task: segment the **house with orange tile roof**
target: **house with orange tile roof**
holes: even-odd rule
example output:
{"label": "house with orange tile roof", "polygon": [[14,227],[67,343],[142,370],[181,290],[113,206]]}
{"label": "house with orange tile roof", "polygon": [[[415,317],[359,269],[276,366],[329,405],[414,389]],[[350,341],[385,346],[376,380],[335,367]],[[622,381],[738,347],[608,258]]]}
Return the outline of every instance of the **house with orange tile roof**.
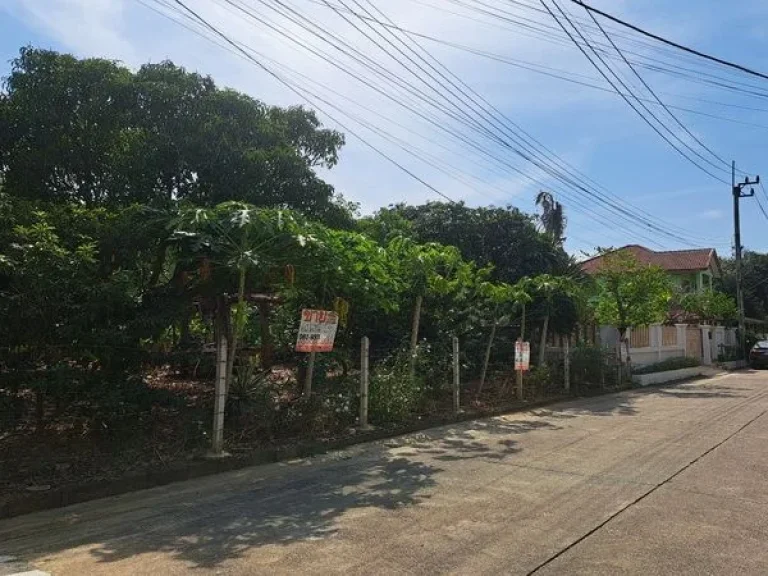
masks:
{"label": "house with orange tile roof", "polygon": [[[640,264],[655,265],[667,271],[675,286],[686,292],[700,292],[713,288],[713,279],[721,277],[721,270],[720,261],[714,248],[709,248],[669,251],[654,251],[639,245],[629,245],[618,249],[613,252],[629,252]],[[581,263],[582,270],[590,275],[598,272],[605,259],[605,254],[588,259]]]}
{"label": "house with orange tile roof", "polygon": [[[731,328],[684,323],[670,324],[676,322],[674,310],[671,310],[667,325],[637,326],[627,330],[633,364],[644,365],[679,356],[688,356],[696,358],[704,364],[709,364],[718,357],[723,350],[736,345],[736,330]],[[667,272],[674,285],[684,292],[702,292],[713,288],[713,281],[721,276],[721,266],[716,251],[712,248],[670,251],[655,251],[639,245],[628,245],[608,253],[629,252],[639,264],[658,266]],[[603,346],[616,349],[620,357],[624,357],[625,351],[619,344],[619,333],[614,327],[600,326],[599,339]],[[582,271],[590,275],[598,273],[605,262],[606,253],[581,262]]]}

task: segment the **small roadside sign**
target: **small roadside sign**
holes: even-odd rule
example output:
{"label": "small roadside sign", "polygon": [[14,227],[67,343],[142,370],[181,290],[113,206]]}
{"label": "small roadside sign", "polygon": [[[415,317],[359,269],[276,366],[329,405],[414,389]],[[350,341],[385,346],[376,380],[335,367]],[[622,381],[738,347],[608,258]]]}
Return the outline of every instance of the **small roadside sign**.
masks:
{"label": "small roadside sign", "polygon": [[304,309],[302,313],[296,346],[296,352],[328,352],[332,351],[339,321],[339,317],[336,312],[332,311]]}
{"label": "small roadside sign", "polygon": [[519,340],[515,342],[515,370],[520,371],[529,371],[530,355],[530,343]]}

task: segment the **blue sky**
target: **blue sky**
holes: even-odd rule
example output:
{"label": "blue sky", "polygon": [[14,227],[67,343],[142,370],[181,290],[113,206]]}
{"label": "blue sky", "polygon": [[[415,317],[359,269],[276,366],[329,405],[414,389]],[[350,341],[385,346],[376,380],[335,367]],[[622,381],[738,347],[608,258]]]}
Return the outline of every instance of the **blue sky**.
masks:
{"label": "blue sky", "polygon": [[[504,115],[610,194],[613,202],[641,210],[660,227],[684,239],[677,239],[631,224],[596,207],[594,200],[557,182],[495,140],[479,136],[443,112],[415,103],[432,118],[431,123],[400,105],[414,100],[391,88],[382,96],[343,71],[354,72],[378,83],[374,75],[334,51],[340,70],[218,0],[188,0],[188,4],[235,41],[258,51],[261,60],[326,100],[320,106],[397,162],[447,196],[473,205],[512,204],[533,212],[533,199],[542,186],[554,191],[569,216],[567,247],[574,253],[600,246],[640,243],[659,250],[712,245],[723,255],[730,254],[732,227],[729,170],[685,134],[656,105],[649,105],[675,133],[723,171],[704,165],[728,182],[722,184],[687,162],[644,123],[618,95],[564,81],[421,38],[421,45]],[[158,7],[155,0],[5,0],[0,7],[0,75],[6,75],[20,46],[28,44],[89,56],[116,58],[131,67],[167,59],[213,77],[221,85],[239,89],[272,104],[307,104],[297,95],[261,69],[148,9],[145,3]],[[557,26],[536,0],[371,0],[400,27],[478,51],[569,72],[572,78],[604,87],[608,86],[573,44],[553,31],[545,36],[512,23],[508,19],[538,26]],[[594,0],[595,6],[698,49],[759,69],[766,65],[768,4],[759,0],[723,3],[713,0],[623,2]],[[698,139],[725,161],[736,160],[740,168],[768,177],[768,101],[645,68],[637,69],[666,104],[697,110],[700,114],[674,109],[674,113]],[[441,197],[349,134],[338,166],[324,175],[346,198],[360,203],[363,214],[397,201],[416,203]],[[344,38],[404,82],[428,92],[427,88],[319,0],[284,0],[336,38]],[[611,26],[608,31],[630,58],[654,65],[650,58],[721,77],[730,85],[768,90],[768,82],[638,43],[638,38]],[[749,248],[768,252],[768,222],[753,199],[743,200],[742,242]],[[292,38],[332,52],[333,48],[253,0],[238,0],[244,7],[285,27]],[[636,92],[651,98],[618,58],[608,61],[627,78]],[[577,18],[588,17],[572,3],[559,0]],[[505,10],[507,20],[492,18],[480,11]],[[586,29],[592,41],[605,41],[598,31]],[[369,131],[370,124],[387,130],[387,137]],[[503,163],[478,152],[478,143]],[[351,0],[327,0],[337,6],[342,1],[359,12]],[[459,138],[469,137],[476,145],[468,148]],[[535,182],[516,174],[515,168],[527,173]],[[727,117],[733,121],[709,118],[705,114]],[[768,199],[758,187],[766,210]],[[321,113],[326,125],[335,122]],[[353,20],[363,30],[364,22]]]}

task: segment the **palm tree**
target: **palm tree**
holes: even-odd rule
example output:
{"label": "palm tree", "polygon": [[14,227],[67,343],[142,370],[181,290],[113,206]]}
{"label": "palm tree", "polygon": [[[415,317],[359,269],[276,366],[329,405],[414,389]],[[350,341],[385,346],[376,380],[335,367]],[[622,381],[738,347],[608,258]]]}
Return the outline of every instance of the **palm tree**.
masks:
{"label": "palm tree", "polygon": [[[564,233],[567,222],[562,204],[555,200],[550,192],[542,190],[536,195],[536,205],[541,207],[542,213],[539,218],[545,233],[549,236],[555,246],[561,247],[565,240]],[[543,275],[537,287],[545,298],[546,314],[543,321],[539,354],[539,365],[544,364],[545,351],[552,299],[555,291],[560,289],[559,284],[552,282],[549,275]]]}
{"label": "palm tree", "polygon": [[562,204],[555,200],[552,193],[542,190],[536,195],[536,205],[542,207],[542,213],[539,218],[546,234],[550,236],[553,242],[557,245],[562,245],[565,239],[564,234],[567,223]]}

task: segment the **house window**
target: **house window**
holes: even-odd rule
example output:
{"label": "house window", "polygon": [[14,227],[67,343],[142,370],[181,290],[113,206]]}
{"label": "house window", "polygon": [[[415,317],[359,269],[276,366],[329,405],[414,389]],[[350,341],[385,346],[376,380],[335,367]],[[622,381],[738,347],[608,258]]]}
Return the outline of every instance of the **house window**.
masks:
{"label": "house window", "polygon": [[690,278],[682,278],[681,281],[681,288],[683,292],[691,292],[693,289],[693,284]]}

